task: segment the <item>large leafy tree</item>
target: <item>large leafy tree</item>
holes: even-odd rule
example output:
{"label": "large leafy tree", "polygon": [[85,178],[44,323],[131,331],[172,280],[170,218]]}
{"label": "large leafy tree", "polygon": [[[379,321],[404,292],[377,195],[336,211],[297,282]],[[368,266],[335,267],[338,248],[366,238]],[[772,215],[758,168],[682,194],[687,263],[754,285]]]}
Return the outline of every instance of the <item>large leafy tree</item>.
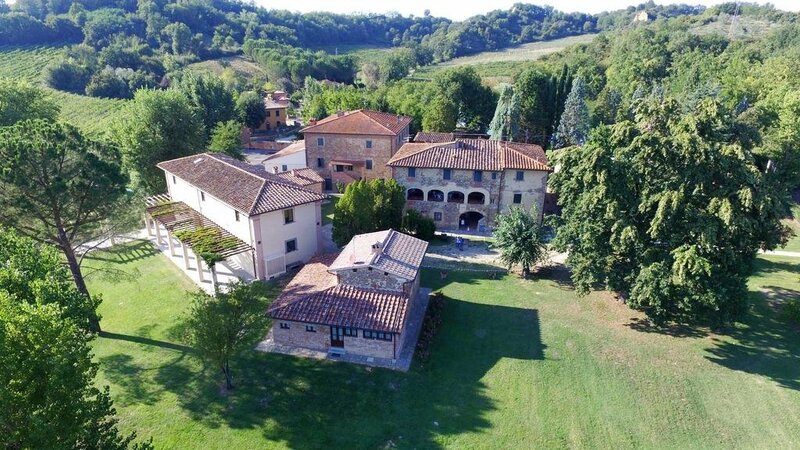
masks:
{"label": "large leafy tree", "polygon": [[540,215],[534,207],[531,211],[526,211],[519,207],[512,206],[508,212],[500,214],[496,217],[496,223],[493,233],[494,245],[500,252],[500,259],[509,269],[516,265],[521,265],[523,277],[529,276],[532,267],[547,260],[548,252],[540,220]]}
{"label": "large leafy tree", "polygon": [[71,320],[84,329],[89,329],[91,324],[99,322],[96,311],[100,298],[91,298],[78,292],[70,273],[63,264],[63,258],[54,246],[46,245],[38,245],[34,240],[19,235],[11,230],[0,229],[0,291],[8,296],[11,300],[36,304],[57,304],[65,319]]}
{"label": "large leafy tree", "polygon": [[730,115],[717,103],[711,100],[701,101],[693,113],[681,113],[680,103],[671,99],[646,98],[635,109],[636,120],[596,128],[586,145],[563,151],[559,158],[562,169],[553,175],[550,186],[558,193],[564,211],[554,244],[560,250],[569,252],[568,261],[577,290],[582,294],[599,285],[627,295],[629,304],[645,311],[655,322],[704,320],[719,323],[736,319],[744,311],[747,279],[758,250],[775,248],[785,238],[786,230],[780,223],[788,198],[786,186],[775,172],[758,163],[752,152],[740,142]]}
{"label": "large leafy tree", "polygon": [[203,122],[197,111],[182,92],[177,90],[156,90],[142,89],[137,91],[132,101],[127,104],[123,118],[112,125],[112,136],[121,149],[125,166],[133,173],[136,184],[146,193],[158,193],[166,190],[166,182],[162,171],[156,167],[157,163],[167,160],[202,152],[206,137]]}
{"label": "large leafy tree", "polygon": [[98,364],[92,360],[90,335],[70,320],[66,320],[58,305],[14,300],[5,292],[0,292],[0,364],[5,369],[0,372],[0,439],[0,446],[9,449],[33,448],[62,449],[151,449],[151,443],[134,443],[135,433],[126,436],[120,433],[108,388],[100,389],[94,385]]}
{"label": "large leafy tree", "polygon": [[333,225],[333,240],[339,245],[345,245],[354,235],[388,229],[401,229],[402,225],[403,211],[405,204],[405,189],[394,180],[373,179],[369,181],[361,180],[348,184],[343,195],[336,204]]}
{"label": "large leafy tree", "polygon": [[243,145],[242,134],[242,127],[240,123],[233,120],[221,122],[212,130],[211,139],[208,149],[210,152],[223,153],[239,160],[244,160],[244,156],[242,152]]}
{"label": "large leafy tree", "polygon": [[482,80],[473,67],[469,66],[462,66],[457,68],[442,71],[435,76],[433,81],[435,89],[454,104],[456,115],[456,123],[469,130],[482,131],[486,130],[492,118],[496,103],[495,95],[490,88],[482,84]]}
{"label": "large leafy tree", "polygon": [[31,119],[41,119],[51,121],[55,121],[59,113],[59,107],[43,90],[23,81],[0,78],[0,127],[8,126],[21,121]]}
{"label": "large leafy tree", "polygon": [[187,326],[190,341],[201,357],[221,370],[225,378],[227,389],[234,389],[230,360],[247,348],[262,335],[268,322],[264,312],[268,306],[264,285],[258,282],[250,284],[240,281],[231,284],[226,292],[217,292],[216,296],[211,296],[203,292],[196,293],[190,311]]}
{"label": "large leafy tree", "polygon": [[[111,219],[117,212],[126,210],[130,200],[126,193],[128,178],[121,169],[111,148],[102,143],[85,138],[76,128],[68,125],[35,120],[22,122],[10,127],[0,129],[0,205],[0,222],[38,241],[55,244],[63,253],[79,293],[90,296],[80,268],[79,251],[90,242],[94,242],[115,231]],[[93,323],[92,327],[99,331],[99,323]]]}
{"label": "large leafy tree", "polygon": [[585,97],[585,86],[582,77],[576,77],[573,82],[572,87],[564,105],[564,109],[560,119],[558,127],[554,136],[555,148],[561,148],[573,145],[581,145],[585,142],[589,129],[590,124],[589,112]]}
{"label": "large leafy tree", "polygon": [[199,75],[187,70],[178,82],[178,89],[184,93],[203,121],[205,129],[209,134],[220,123],[237,119],[236,105],[233,93],[219,77],[208,75]]}
{"label": "large leafy tree", "polygon": [[546,145],[552,132],[552,125],[556,111],[556,84],[552,76],[538,68],[532,68],[524,71],[515,79],[514,87],[519,99],[520,135],[520,140]]}
{"label": "large leafy tree", "polygon": [[251,91],[241,93],[236,102],[236,106],[240,121],[250,128],[259,128],[266,118],[266,107],[263,99],[258,93]]}

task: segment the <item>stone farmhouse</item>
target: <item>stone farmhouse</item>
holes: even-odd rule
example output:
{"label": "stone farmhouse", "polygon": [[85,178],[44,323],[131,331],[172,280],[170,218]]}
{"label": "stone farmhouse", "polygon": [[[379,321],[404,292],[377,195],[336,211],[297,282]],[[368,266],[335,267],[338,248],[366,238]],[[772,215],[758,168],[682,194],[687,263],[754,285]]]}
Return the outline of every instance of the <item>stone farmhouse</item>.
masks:
{"label": "stone farmhouse", "polygon": [[411,118],[392,114],[362,109],[337,113],[318,121],[311,121],[309,125],[301,130],[304,134],[307,166],[318,172],[325,181],[325,191],[331,191],[339,183],[347,184],[358,179],[390,178],[392,172],[386,166],[391,156],[408,140]]}
{"label": "stone farmhouse", "polygon": [[[149,200],[146,212],[146,223],[150,232],[155,228],[160,243],[164,241],[160,229],[166,228],[166,239],[173,257],[175,241],[194,250],[195,242],[177,239],[182,235],[201,233],[206,235],[219,245],[219,254],[235,272],[244,274],[246,278],[268,279],[286,272],[288,268],[302,264],[318,253],[322,245],[321,230],[321,202],[326,198],[321,192],[321,179],[311,170],[270,173],[262,167],[248,164],[220,154],[204,153],[163,162],[158,165],[165,173],[169,193]],[[186,270],[191,270],[188,250],[182,252]],[[203,270],[195,270],[202,281]],[[203,265],[201,259],[197,258],[197,265]]]}
{"label": "stone farmhouse", "polygon": [[529,210],[534,205],[541,215],[543,209],[548,176],[551,171],[544,150],[538,145],[480,139],[457,139],[450,142],[438,142],[406,143],[388,162],[393,178],[407,189],[407,205],[432,218],[440,230],[459,230],[483,233],[489,231],[497,215],[513,204]]}
{"label": "stone farmhouse", "polygon": [[318,256],[303,267],[269,308],[267,314],[274,320],[271,334],[274,345],[297,348],[349,357],[362,357],[394,362],[404,354],[409,365],[428,299],[420,293],[420,266],[427,249],[427,242],[393,230],[387,230],[355,236],[340,253]]}

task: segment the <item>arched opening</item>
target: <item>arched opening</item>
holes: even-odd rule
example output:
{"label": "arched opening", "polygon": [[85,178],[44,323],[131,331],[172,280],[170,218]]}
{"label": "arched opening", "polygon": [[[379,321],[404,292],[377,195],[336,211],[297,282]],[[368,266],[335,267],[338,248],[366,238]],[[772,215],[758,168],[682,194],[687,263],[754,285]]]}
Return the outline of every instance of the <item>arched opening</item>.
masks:
{"label": "arched opening", "polygon": [[450,203],[459,203],[463,204],[465,200],[464,194],[462,192],[458,191],[452,191],[447,193],[447,202]]}
{"label": "arched opening", "polygon": [[407,190],[407,199],[410,200],[424,200],[424,192],[420,189],[414,188]]}
{"label": "arched opening", "polygon": [[476,204],[483,205],[485,202],[485,196],[483,193],[479,192],[470,192],[467,199],[468,204]]}
{"label": "arched opening", "polygon": [[428,196],[427,200],[431,202],[443,202],[444,200],[444,194],[442,191],[438,190],[431,190],[428,192]]}
{"label": "arched opening", "polygon": [[460,215],[459,220],[459,230],[474,231],[478,231],[481,224],[484,218],[483,214],[474,211],[470,211]]}

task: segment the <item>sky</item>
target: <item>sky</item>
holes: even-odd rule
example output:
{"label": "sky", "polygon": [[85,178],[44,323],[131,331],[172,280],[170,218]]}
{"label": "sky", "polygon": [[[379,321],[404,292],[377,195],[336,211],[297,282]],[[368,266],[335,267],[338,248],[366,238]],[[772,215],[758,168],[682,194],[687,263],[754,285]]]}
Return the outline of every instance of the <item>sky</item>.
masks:
{"label": "sky", "polygon": [[[421,16],[427,8],[433,16],[445,17],[455,20],[460,20],[495,9],[508,9],[515,3],[532,3],[540,5],[550,5],[563,12],[576,12],[597,13],[602,11],[623,9],[630,5],[642,4],[647,0],[562,0],[558,1],[544,0],[409,0],[396,1],[376,0],[295,0],[278,2],[270,0],[255,0],[256,3],[270,9],[286,9],[299,12],[324,11],[339,13],[375,13],[398,12],[405,16],[412,15]],[[777,8],[789,11],[800,12],[800,0],[770,0]],[[660,1],[656,0],[658,4],[680,3],[708,5],[723,3],[718,0],[694,0]]]}

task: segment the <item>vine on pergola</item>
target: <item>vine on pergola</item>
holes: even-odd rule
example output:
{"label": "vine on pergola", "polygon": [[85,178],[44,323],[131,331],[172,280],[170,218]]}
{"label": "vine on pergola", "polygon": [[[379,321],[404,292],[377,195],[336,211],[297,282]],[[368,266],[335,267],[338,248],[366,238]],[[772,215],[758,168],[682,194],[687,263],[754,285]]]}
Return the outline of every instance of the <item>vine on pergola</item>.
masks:
{"label": "vine on pergola", "polygon": [[222,262],[225,258],[224,253],[235,250],[240,244],[240,240],[234,236],[224,236],[218,228],[212,227],[203,227],[192,230],[188,230],[176,231],[175,236],[180,240],[191,246],[193,250],[209,267],[213,267],[217,262]]}

